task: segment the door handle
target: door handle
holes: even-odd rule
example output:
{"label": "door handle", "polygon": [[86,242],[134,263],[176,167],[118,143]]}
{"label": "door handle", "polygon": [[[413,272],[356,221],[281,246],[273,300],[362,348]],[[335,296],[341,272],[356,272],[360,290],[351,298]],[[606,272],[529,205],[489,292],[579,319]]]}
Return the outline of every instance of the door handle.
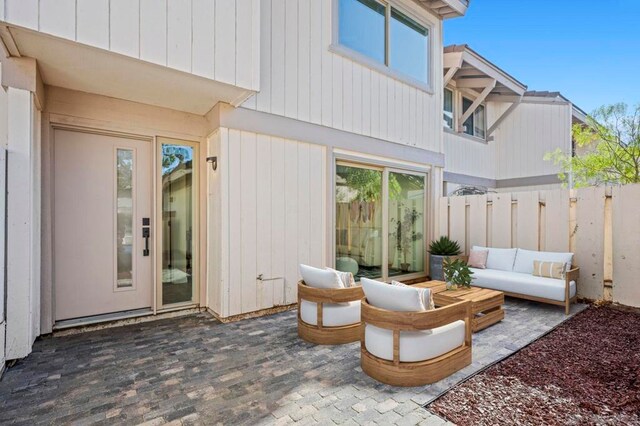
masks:
{"label": "door handle", "polygon": [[142,236],[145,240],[145,247],[143,250],[143,256],[149,256],[150,251],[149,250],[150,227],[143,227],[142,230]]}

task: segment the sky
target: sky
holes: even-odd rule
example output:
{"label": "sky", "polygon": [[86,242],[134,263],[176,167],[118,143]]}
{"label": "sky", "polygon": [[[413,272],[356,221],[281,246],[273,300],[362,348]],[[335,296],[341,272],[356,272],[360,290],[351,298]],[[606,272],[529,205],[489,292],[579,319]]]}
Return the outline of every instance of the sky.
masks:
{"label": "sky", "polygon": [[447,20],[444,24],[444,44],[468,44],[471,48],[526,85],[531,90],[559,91],[576,105],[589,113],[601,105],[624,102],[632,106],[640,104],[640,0],[471,0],[471,4],[465,17]]}

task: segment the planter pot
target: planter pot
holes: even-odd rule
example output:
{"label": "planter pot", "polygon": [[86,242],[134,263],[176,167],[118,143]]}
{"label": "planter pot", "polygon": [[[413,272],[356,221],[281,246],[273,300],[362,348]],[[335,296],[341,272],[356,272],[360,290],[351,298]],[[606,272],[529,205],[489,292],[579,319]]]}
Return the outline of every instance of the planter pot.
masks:
{"label": "planter pot", "polygon": [[410,268],[411,264],[409,263],[401,263],[401,271],[404,272],[408,272]]}
{"label": "planter pot", "polygon": [[429,254],[429,273],[431,280],[435,280],[444,281],[443,268],[443,262],[445,258],[454,259],[464,259],[464,256],[460,255],[450,256],[444,256]]}

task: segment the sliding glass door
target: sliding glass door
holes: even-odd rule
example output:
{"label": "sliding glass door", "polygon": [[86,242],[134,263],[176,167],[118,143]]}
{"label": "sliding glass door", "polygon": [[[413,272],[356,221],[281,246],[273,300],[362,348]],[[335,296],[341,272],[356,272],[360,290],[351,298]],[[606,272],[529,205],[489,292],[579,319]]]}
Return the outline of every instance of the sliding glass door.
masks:
{"label": "sliding glass door", "polygon": [[423,276],[425,269],[426,190],[426,174],[366,165],[340,162],[336,164],[335,187],[335,261],[336,269],[353,273],[357,280],[363,277],[381,279],[396,277]]}

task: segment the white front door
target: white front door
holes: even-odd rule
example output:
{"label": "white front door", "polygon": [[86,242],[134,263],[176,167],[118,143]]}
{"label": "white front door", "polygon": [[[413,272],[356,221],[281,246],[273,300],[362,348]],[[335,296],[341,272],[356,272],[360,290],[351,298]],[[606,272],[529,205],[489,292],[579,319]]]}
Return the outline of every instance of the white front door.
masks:
{"label": "white front door", "polygon": [[152,257],[152,240],[142,235],[148,231],[153,237],[152,192],[152,175],[153,147],[150,141],[86,132],[56,129],[54,135],[54,210],[53,214],[55,319],[62,320],[151,307],[153,292]]}

